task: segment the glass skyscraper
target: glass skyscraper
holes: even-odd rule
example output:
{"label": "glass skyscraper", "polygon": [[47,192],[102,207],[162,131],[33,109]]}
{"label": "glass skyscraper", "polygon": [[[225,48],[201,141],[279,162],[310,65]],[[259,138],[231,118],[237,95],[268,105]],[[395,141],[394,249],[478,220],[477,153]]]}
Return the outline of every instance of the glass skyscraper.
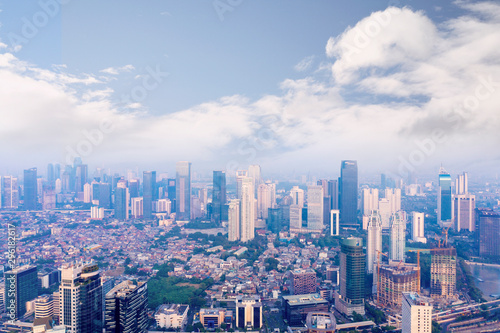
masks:
{"label": "glass skyscraper", "polygon": [[341,176],[339,180],[339,193],[340,221],[341,225],[351,225],[358,226],[357,217],[358,188],[358,171],[357,162],[347,160],[341,162]]}
{"label": "glass skyscraper", "polygon": [[448,174],[442,166],[440,169],[438,179],[439,177],[438,202],[438,223],[451,221],[452,217],[452,194],[451,177],[449,173]]}
{"label": "glass skyscraper", "polygon": [[340,264],[340,297],[334,306],[349,317],[354,311],[364,316],[365,275],[365,256],[363,252],[363,242],[361,238],[349,237],[341,241]]}
{"label": "glass skyscraper", "polygon": [[176,219],[185,221],[190,220],[191,216],[191,211],[190,207],[191,199],[191,163],[186,161],[181,161],[176,163]]}
{"label": "glass skyscraper", "polygon": [[226,175],[224,171],[213,171],[213,182],[212,205],[212,219],[215,223],[220,224],[223,219],[223,210],[226,203]]}
{"label": "glass skyscraper", "polygon": [[136,286],[130,281],[124,281],[115,287],[105,295],[105,333],[139,333],[146,332],[148,328],[148,317],[147,313],[148,299],[148,291],[146,282],[139,282]]}
{"label": "glass skyscraper", "polygon": [[24,210],[36,210],[37,208],[37,168],[32,168],[30,169],[24,170]]}
{"label": "glass skyscraper", "polygon": [[120,220],[124,220],[128,219],[128,200],[127,195],[128,189],[125,187],[117,187],[115,191],[115,203],[114,212],[115,218],[116,218]]}
{"label": "glass skyscraper", "polygon": [[156,171],[144,171],[143,174],[143,215],[144,219],[152,219],[152,213],[153,201],[156,200]]}
{"label": "glass skyscraper", "polygon": [[12,320],[20,318],[26,313],[26,302],[34,300],[38,295],[38,285],[37,266],[27,266],[21,266],[4,273],[5,281],[5,304],[8,318]]}

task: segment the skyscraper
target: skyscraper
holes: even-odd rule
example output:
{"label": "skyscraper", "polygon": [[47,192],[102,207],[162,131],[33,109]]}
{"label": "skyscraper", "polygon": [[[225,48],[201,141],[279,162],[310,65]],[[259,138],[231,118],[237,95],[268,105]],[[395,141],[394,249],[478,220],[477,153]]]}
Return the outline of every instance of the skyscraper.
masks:
{"label": "skyscraper", "polygon": [[451,177],[449,173],[448,174],[442,166],[439,172],[438,179],[439,183],[438,194],[438,201],[437,205],[438,211],[438,223],[442,226],[444,222],[447,226],[451,223],[452,215],[452,202],[451,181]]}
{"label": "skyscraper", "polygon": [[246,242],[254,238],[255,228],[255,202],[253,186],[253,179],[250,177],[241,176],[237,179],[240,185],[239,197],[240,201],[240,225],[241,241]]}
{"label": "skyscraper", "polygon": [[156,171],[144,171],[143,174],[143,219],[152,219],[152,213],[153,203],[156,199]]}
{"label": "skyscraper", "polygon": [[[262,182],[261,173],[261,169],[260,165],[249,165],[248,170],[248,176],[252,178],[255,191],[257,191],[258,187]],[[258,193],[254,193],[254,197],[256,194]]]}
{"label": "skyscraper", "polygon": [[301,189],[297,186],[293,186],[290,192],[290,196],[292,197],[292,205],[297,205],[301,207],[301,209],[304,205],[304,190]]}
{"label": "skyscraper", "polygon": [[377,210],[379,209],[378,204],[379,206],[379,194],[378,189],[364,188],[362,191],[361,202],[362,200],[361,206],[362,204],[362,214],[365,215],[369,216],[373,210]]}
{"label": "skyscraper", "polygon": [[222,220],[224,206],[226,203],[226,176],[225,171],[213,171],[213,181],[212,204],[212,221],[219,225]]}
{"label": "skyscraper", "polygon": [[38,295],[38,286],[37,267],[27,265],[18,267],[4,273],[5,281],[5,305],[8,317],[11,320],[20,319],[26,312],[26,302],[34,300]]}
{"label": "skyscraper", "polygon": [[352,315],[354,311],[361,315],[365,314],[364,300],[365,290],[365,256],[363,252],[362,240],[361,238],[349,237],[341,241],[340,264],[340,297],[336,298],[335,307],[341,312],[348,316]]}
{"label": "skyscraper", "polygon": [[431,277],[430,296],[438,298],[449,298],[455,296],[456,286],[456,263],[457,259],[456,254],[456,248],[451,247],[445,248],[431,249]]}
{"label": "skyscraper", "polygon": [[382,230],[381,219],[378,211],[372,211],[372,213],[370,216],[367,229],[368,233],[367,240],[367,254],[366,252],[367,260],[367,273],[374,273],[374,266],[376,263],[377,255],[377,251],[382,252]]}
{"label": "skyscraper", "polygon": [[38,201],[37,198],[37,168],[33,168],[24,170],[24,210],[36,210]]}
{"label": "skyscraper", "polygon": [[116,219],[123,220],[127,220],[129,217],[129,197],[130,197],[128,189],[126,186],[126,181],[118,181],[117,187],[115,190],[115,201],[114,214]]}
{"label": "skyscraper", "polygon": [[500,256],[500,213],[497,212],[490,209],[486,209],[476,209],[476,223],[478,227],[478,251],[481,256]]}
{"label": "skyscraper", "polygon": [[76,165],[75,191],[78,192],[83,192],[83,185],[87,183],[88,173],[88,167],[86,164]]}
{"label": "skyscraper", "polygon": [[336,180],[329,180],[328,183],[328,196],[330,197],[331,203],[331,209],[336,210],[340,209],[339,208],[339,200],[338,185],[338,181]]}
{"label": "skyscraper", "polygon": [[312,185],[308,186],[307,193],[307,202],[308,206],[307,213],[307,229],[311,230],[320,231],[323,229],[323,219],[324,215],[323,208],[323,187],[319,185]]}
{"label": "skyscraper", "polygon": [[55,172],[54,167],[52,163],[49,163],[47,167],[47,180],[49,187],[54,188],[55,184],[55,180],[59,177],[55,177]]}
{"label": "skyscraper", "polygon": [[454,229],[458,231],[465,230],[471,231],[471,232],[475,231],[475,195],[468,193],[468,176],[467,172],[462,173],[464,174],[458,176],[456,183],[456,193],[453,197],[453,206]]}
{"label": "skyscraper", "polygon": [[100,273],[98,266],[94,263],[87,263],[83,264],[67,265],[62,267],[61,276],[62,283],[59,288],[60,302],[60,324],[65,325],[68,333],[102,333],[103,324],[102,319],[103,303],[102,289]]}
{"label": "skyscraper", "polygon": [[147,313],[148,299],[148,291],[146,282],[139,282],[135,286],[132,281],[124,281],[109,291],[105,296],[105,333],[139,333],[146,332],[148,327],[148,317]]}
{"label": "skyscraper", "polygon": [[419,242],[426,243],[426,239],[424,233],[424,213],[416,212],[412,212],[412,240],[416,242]]}
{"label": "skyscraper", "polygon": [[184,220],[190,220],[191,216],[191,163],[186,161],[181,161],[176,163],[176,219],[181,221]]}
{"label": "skyscraper", "polygon": [[391,216],[390,231],[390,245],[389,258],[396,261],[404,261],[404,253],[406,238],[405,240],[406,223],[406,219],[404,211],[398,211]]}
{"label": "skyscraper", "polygon": [[229,201],[228,216],[228,241],[235,241],[239,240],[241,236],[240,231],[241,218],[240,215],[240,199],[233,199]]}
{"label": "skyscraper", "polygon": [[13,209],[17,209],[19,205],[19,195],[18,182],[17,178],[10,176],[6,176],[1,178],[1,187],[0,185],[1,193],[1,200],[0,200],[2,208]]}
{"label": "skyscraper", "polygon": [[339,187],[340,197],[339,195],[340,217],[341,225],[347,225],[358,226],[357,217],[358,186],[358,172],[357,161],[342,161],[341,168],[341,174]]}
{"label": "skyscraper", "polygon": [[404,292],[402,298],[402,333],[432,333],[432,299],[420,296],[418,293],[412,293]]}
{"label": "skyscraper", "polygon": [[276,207],[276,184],[270,183],[263,183],[258,185],[257,196],[257,218],[267,219],[268,215],[268,209]]}

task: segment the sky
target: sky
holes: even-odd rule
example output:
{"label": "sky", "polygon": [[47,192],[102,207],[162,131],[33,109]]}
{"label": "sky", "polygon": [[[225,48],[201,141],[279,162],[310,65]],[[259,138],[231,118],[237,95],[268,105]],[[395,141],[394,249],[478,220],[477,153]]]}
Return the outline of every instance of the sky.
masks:
{"label": "sky", "polygon": [[77,155],[92,167],[173,171],[177,160],[190,160],[197,171],[246,169],[249,164],[261,164],[264,173],[284,174],[313,172],[325,176],[338,175],[341,159],[357,160],[361,172],[391,174],[404,177],[410,171],[419,174],[437,172],[441,164],[451,172],[473,171],[497,174],[500,164],[500,3],[476,1],[319,1],[212,0],[208,1],[54,0],[24,1],[2,0],[0,9],[0,174],[19,174],[21,170],[35,166],[44,171],[48,163],[70,164]]}

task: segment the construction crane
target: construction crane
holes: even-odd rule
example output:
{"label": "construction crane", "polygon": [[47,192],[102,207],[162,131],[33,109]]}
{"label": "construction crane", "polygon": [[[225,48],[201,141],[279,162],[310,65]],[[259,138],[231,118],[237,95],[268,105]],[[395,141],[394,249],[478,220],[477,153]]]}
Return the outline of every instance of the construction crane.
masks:
{"label": "construction crane", "polygon": [[378,250],[376,250],[377,254],[377,303],[380,307],[380,304],[381,306],[379,298],[380,292],[380,255],[383,255],[389,258],[389,256]]}
{"label": "construction crane", "polygon": [[420,257],[420,252],[425,252],[438,251],[449,250],[449,248],[435,248],[431,249],[411,249],[407,251],[412,252],[417,252],[417,267],[419,268],[418,273],[418,291],[420,294],[420,286],[421,276]]}

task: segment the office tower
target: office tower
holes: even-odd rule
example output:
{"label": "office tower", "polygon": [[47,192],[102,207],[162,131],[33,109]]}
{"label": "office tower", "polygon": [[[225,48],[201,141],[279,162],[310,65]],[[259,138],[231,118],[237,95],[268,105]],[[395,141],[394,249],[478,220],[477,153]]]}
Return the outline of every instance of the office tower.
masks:
{"label": "office tower", "polygon": [[381,220],[380,216],[377,211],[373,211],[369,218],[367,230],[368,230],[367,243],[367,273],[373,273],[374,265],[376,265],[377,255],[377,251],[382,251],[382,231]]}
{"label": "office tower", "polygon": [[469,173],[465,172],[463,174],[458,176],[456,183],[456,190],[455,192],[457,195],[466,194],[468,193],[468,174]]}
{"label": "office tower", "polygon": [[[250,177],[252,178],[255,191],[256,191],[258,187],[262,182],[261,173],[261,169],[260,165],[249,165],[248,170],[248,177]],[[253,194],[256,195],[257,193]]]}
{"label": "office tower", "polygon": [[464,194],[458,194],[453,196],[453,206],[454,228],[456,231],[467,230],[471,232],[475,232],[475,221],[474,217],[475,205],[475,195],[468,193]]}
{"label": "office tower", "polygon": [[138,282],[136,286],[132,281],[124,281],[109,291],[105,296],[105,333],[139,333],[146,332],[148,328],[148,316],[147,312],[148,300],[148,291],[146,282]]}
{"label": "office tower", "polygon": [[376,189],[366,188],[362,190],[361,201],[362,211],[362,215],[366,215],[369,216],[373,210],[377,210],[380,208],[378,207],[379,201],[379,194],[378,189]]}
{"label": "office tower", "polygon": [[102,299],[102,290],[100,272],[96,263],[81,263],[72,265],[65,264],[61,270],[61,276],[62,282],[59,287],[60,301],[60,324],[66,326],[66,332],[71,333],[101,333],[103,328],[102,315],[103,308]]}
{"label": "office tower", "polygon": [[255,219],[255,203],[253,185],[253,179],[250,177],[241,176],[237,179],[241,187],[239,192],[240,196],[240,229],[241,241],[244,242],[254,239]]}
{"label": "office tower", "polygon": [[341,168],[341,174],[339,188],[340,196],[339,194],[340,217],[342,225],[347,225],[358,226],[357,217],[358,188],[358,169],[356,161],[342,161]]}
{"label": "office tower", "polygon": [[276,184],[268,183],[263,183],[258,186],[257,195],[257,218],[267,219],[268,215],[268,209],[276,207]]}
{"label": "office tower", "polygon": [[92,206],[90,210],[91,214],[91,219],[100,220],[102,220],[104,217],[104,207]]}
{"label": "office tower", "polygon": [[134,219],[135,218],[139,218],[143,216],[143,198],[141,197],[136,197],[131,199],[131,213]]}
{"label": "office tower", "polygon": [[92,200],[92,187],[89,183],[85,183],[87,184],[84,184],[84,188],[83,192],[84,194],[84,198],[83,202],[86,203],[90,203]]}
{"label": "office tower", "polygon": [[50,163],[49,163],[47,167],[47,181],[49,186],[53,188],[55,185],[55,180],[59,177],[57,176],[56,178],[55,174],[54,165]]}
{"label": "office tower", "polygon": [[144,171],[143,174],[143,219],[152,219],[152,211],[153,203],[156,199],[156,171]]}
{"label": "office tower", "polygon": [[424,235],[424,213],[416,212],[412,212],[412,240],[416,242],[419,242],[426,243],[426,239]]}
{"label": "office tower", "polygon": [[408,264],[390,260],[388,264],[384,264],[380,266],[380,275],[379,280],[380,286],[377,290],[377,300],[386,307],[401,309],[402,303],[402,292],[418,292],[420,273],[419,275],[420,268],[415,264]]}
{"label": "office tower", "polygon": [[432,333],[432,299],[420,296],[418,293],[408,293],[406,292],[402,294],[402,333]]}
{"label": "office tower", "polygon": [[42,203],[42,209],[45,210],[52,210],[56,208],[56,194],[54,189],[47,186],[43,192]]}
{"label": "office tower", "polygon": [[478,251],[480,256],[500,256],[500,213],[497,212],[490,209],[476,209],[476,223],[478,227]]}
{"label": "office tower", "polygon": [[162,304],[157,310],[154,315],[157,325],[162,328],[173,329],[177,328],[182,329],[187,323],[188,318],[187,317],[189,309],[189,305],[177,304]]}
{"label": "office tower", "polygon": [[233,311],[222,308],[201,308],[199,313],[200,317],[200,322],[206,330],[213,331],[217,329],[220,329],[222,324],[225,323],[231,328],[232,319],[233,315]]}
{"label": "office tower", "polygon": [[123,220],[127,220],[129,217],[129,208],[128,210],[129,194],[128,189],[126,186],[126,180],[121,183],[119,182],[115,191],[115,202],[114,215],[116,219]]}
{"label": "office tower", "polygon": [[52,293],[53,305],[53,319],[56,324],[59,325],[60,319],[60,296],[59,291],[56,291]]}
{"label": "office tower", "polygon": [[283,317],[288,323],[288,325],[296,327],[302,326],[306,320],[308,312],[309,313],[327,312],[329,307],[329,303],[327,299],[323,298],[318,292],[314,294],[294,295],[290,295],[282,296],[284,305],[284,312]]}
{"label": "office tower", "polygon": [[291,294],[296,295],[315,293],[317,288],[316,283],[317,283],[316,278],[316,272],[311,269],[297,269],[289,272],[289,278],[291,282]]}
{"label": "office tower", "polygon": [[457,259],[456,254],[456,248],[451,247],[445,248],[431,249],[431,279],[430,296],[434,298],[449,298],[455,296],[456,284],[456,263]]}
{"label": "office tower", "polygon": [[38,287],[37,266],[24,265],[10,270],[4,273],[5,283],[5,308],[7,313],[7,317],[11,320],[20,319],[27,311],[26,306],[26,302],[34,300],[38,295]]}
{"label": "office tower", "polygon": [[365,256],[363,252],[362,238],[350,237],[341,241],[340,264],[340,297],[336,298],[335,307],[341,312],[347,316],[351,316],[355,312],[362,315],[365,315],[364,304],[366,267],[365,266]]}
{"label": "office tower", "polygon": [[1,193],[2,199],[0,200],[2,205],[1,206],[2,208],[11,209],[17,209],[19,205],[19,191],[17,178],[10,176],[6,176],[1,178]]}
{"label": "office tower", "polygon": [[385,189],[385,198],[380,199],[378,204],[378,208],[382,223],[382,229],[390,229],[390,222],[391,216],[401,209],[401,189]]}
{"label": "office tower", "polygon": [[328,183],[328,196],[330,197],[331,203],[331,209],[338,210],[339,208],[339,200],[338,185],[338,181],[336,180],[329,180]]}
{"label": "office tower", "polygon": [[301,229],[302,227],[302,206],[296,204],[292,204],[289,208],[290,214],[290,229]]}
{"label": "office tower", "polygon": [[176,219],[180,221],[185,220],[189,220],[191,215],[190,202],[191,204],[191,163],[186,161],[182,161],[176,163]]}
{"label": "office tower", "polygon": [[391,214],[401,210],[401,189],[397,188],[392,188],[388,189],[385,189],[385,197],[390,203]]}
{"label": "office tower", "polygon": [[404,211],[398,211],[391,216],[390,231],[390,244],[389,259],[397,261],[404,261],[404,252],[406,240],[405,238],[406,232],[406,217]]}
{"label": "office tower", "polygon": [[137,179],[133,179],[129,180],[129,193],[131,198],[134,198],[139,197],[139,180]]}
{"label": "office tower", "polygon": [[157,207],[156,211],[160,213],[165,213],[170,214],[172,211],[172,204],[170,200],[168,199],[161,199],[157,201]]}
{"label": "office tower", "polygon": [[212,221],[219,225],[221,224],[223,213],[223,208],[226,203],[226,176],[225,171],[213,171],[213,181],[212,204]]}
{"label": "office tower", "polygon": [[84,164],[83,164],[76,166],[75,190],[77,192],[83,192],[83,186],[87,183],[88,175],[88,166]]}
{"label": "office tower", "polygon": [[262,327],[262,303],[259,297],[244,297],[238,296],[235,302],[236,304],[236,327],[242,329],[247,327],[258,328]]}
{"label": "office tower", "polygon": [[339,210],[335,209],[332,209],[330,212],[330,230],[331,236],[338,236],[339,234],[340,220],[339,215],[340,217],[340,213]]}
{"label": "office tower", "polygon": [[54,300],[52,295],[40,295],[42,296],[38,296],[35,300],[35,318],[43,318],[52,317],[54,313]]}
{"label": "office tower", "polygon": [[37,196],[37,168],[33,168],[24,170],[24,210],[36,210],[38,201]]}
{"label": "office tower", "polygon": [[318,185],[312,185],[308,186],[307,193],[307,229],[312,230],[323,230],[323,187]]}
{"label": "office tower", "polygon": [[301,189],[297,186],[293,186],[293,187],[290,192],[290,196],[292,197],[292,205],[297,205],[301,207],[301,209],[304,205],[304,190]]}
{"label": "office tower", "polygon": [[240,239],[240,199],[233,199],[229,201],[228,218],[228,241],[236,241]]}
{"label": "office tower", "polygon": [[438,223],[443,226],[443,221],[448,227],[448,222],[451,222],[452,216],[452,204],[451,181],[451,177],[449,173],[448,174],[442,166],[439,172],[438,179],[439,183],[438,194],[438,201],[437,205],[438,211]]}

